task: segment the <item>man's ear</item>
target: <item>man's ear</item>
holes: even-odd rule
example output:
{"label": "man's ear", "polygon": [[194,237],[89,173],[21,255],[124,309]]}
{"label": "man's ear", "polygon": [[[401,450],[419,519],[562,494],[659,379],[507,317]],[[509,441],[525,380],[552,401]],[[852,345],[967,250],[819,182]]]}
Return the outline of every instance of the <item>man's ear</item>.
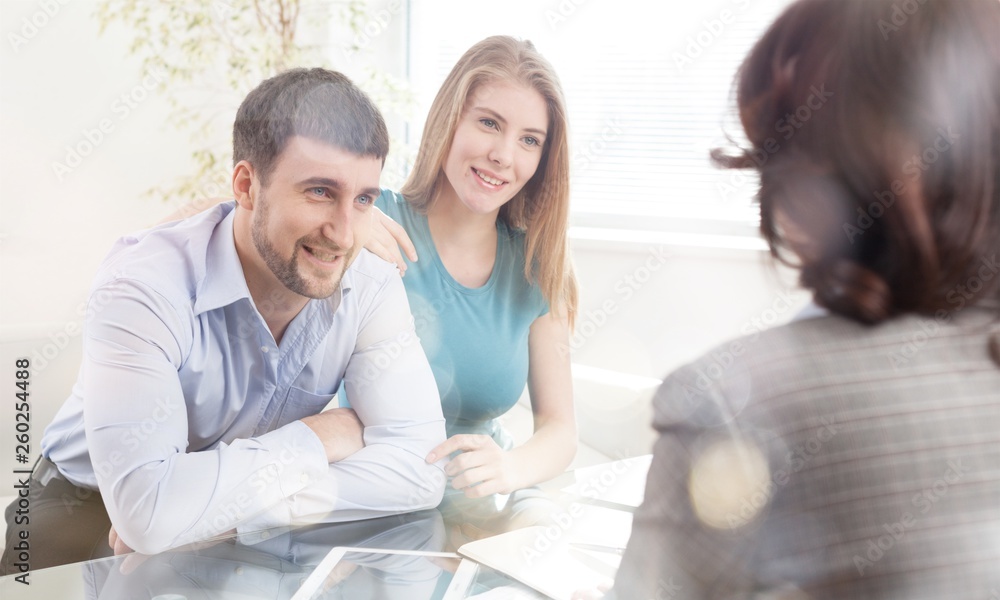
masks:
{"label": "man's ear", "polygon": [[247,160],[242,160],[235,165],[232,176],[232,186],[233,194],[239,206],[251,212],[254,207],[256,196],[258,192],[256,175],[252,165]]}

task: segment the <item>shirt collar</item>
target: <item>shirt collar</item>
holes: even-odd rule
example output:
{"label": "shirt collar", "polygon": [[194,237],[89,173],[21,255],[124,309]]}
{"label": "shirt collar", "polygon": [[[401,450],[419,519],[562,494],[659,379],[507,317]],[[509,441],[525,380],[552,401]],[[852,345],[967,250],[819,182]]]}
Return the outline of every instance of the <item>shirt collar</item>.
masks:
{"label": "shirt collar", "polygon": [[236,251],[233,227],[235,219],[235,202],[221,205],[224,216],[215,226],[208,244],[202,267],[194,301],[194,314],[199,314],[231,304],[241,299],[250,297],[240,261]]}

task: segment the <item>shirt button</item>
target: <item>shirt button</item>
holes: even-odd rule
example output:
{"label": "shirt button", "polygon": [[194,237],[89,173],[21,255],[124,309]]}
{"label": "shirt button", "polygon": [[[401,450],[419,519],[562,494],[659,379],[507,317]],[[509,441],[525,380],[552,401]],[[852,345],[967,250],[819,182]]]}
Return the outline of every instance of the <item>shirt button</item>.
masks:
{"label": "shirt button", "polygon": [[243,567],[236,567],[235,570],[235,574],[238,575],[242,575],[244,571]]}
{"label": "shirt button", "polygon": [[302,483],[308,483],[310,479],[310,477],[307,473],[303,473],[302,475],[301,473],[300,479]]}
{"label": "shirt button", "polygon": [[263,353],[267,353],[269,350],[269,348],[267,346],[263,346],[262,345],[261,350]]}

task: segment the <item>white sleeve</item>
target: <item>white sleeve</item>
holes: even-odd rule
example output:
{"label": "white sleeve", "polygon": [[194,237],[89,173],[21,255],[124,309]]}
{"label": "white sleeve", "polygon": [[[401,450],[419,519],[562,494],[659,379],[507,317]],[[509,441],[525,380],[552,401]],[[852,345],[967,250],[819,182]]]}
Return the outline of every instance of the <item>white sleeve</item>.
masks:
{"label": "white sleeve", "polygon": [[178,373],[190,340],[192,325],[161,296],[139,283],[119,280],[101,287],[97,292],[112,299],[88,320],[84,332],[84,353],[81,374],[86,439],[99,487],[113,525],[123,541],[138,552],[153,553],[232,530],[241,522],[279,505],[316,480],[324,479],[328,468],[322,442],[299,420],[257,438],[235,440],[206,451],[188,452],[188,413]]}
{"label": "white sleeve", "polygon": [[441,463],[426,464],[425,456],[446,438],[440,399],[431,369],[414,330],[413,321],[401,279],[394,275],[389,277],[365,310],[356,347],[345,373],[345,386],[353,408],[364,425],[364,448],[341,461],[331,464],[324,476],[273,509],[238,527],[241,533],[283,525],[323,521],[330,522],[369,518],[436,507],[440,502],[447,481]]}

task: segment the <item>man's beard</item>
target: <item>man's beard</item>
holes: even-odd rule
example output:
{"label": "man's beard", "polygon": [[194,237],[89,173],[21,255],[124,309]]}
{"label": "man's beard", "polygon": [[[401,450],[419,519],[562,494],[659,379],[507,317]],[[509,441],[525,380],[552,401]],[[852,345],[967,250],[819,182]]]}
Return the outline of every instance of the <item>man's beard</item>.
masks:
{"label": "man's beard", "polygon": [[[261,194],[256,204],[251,225],[251,236],[255,247],[269,269],[282,284],[291,291],[302,296],[315,299],[324,299],[333,295],[338,288],[344,272],[354,256],[355,249],[350,249],[343,257],[343,267],[339,274],[331,275],[328,280],[308,282],[299,271],[296,259],[300,252],[305,252],[302,239],[298,240],[289,259],[285,260],[271,243],[266,234],[268,219],[268,203]],[[308,244],[312,247],[326,249],[325,244]]]}

